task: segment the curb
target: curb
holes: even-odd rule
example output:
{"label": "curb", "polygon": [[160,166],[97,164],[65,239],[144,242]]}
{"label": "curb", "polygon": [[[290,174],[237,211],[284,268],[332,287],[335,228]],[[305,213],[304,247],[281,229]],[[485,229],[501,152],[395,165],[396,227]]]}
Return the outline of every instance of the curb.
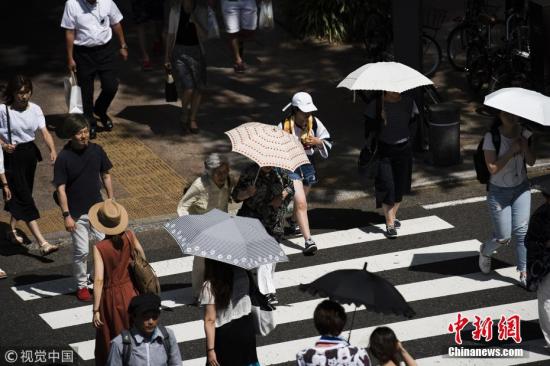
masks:
{"label": "curb", "polygon": [[[310,194],[310,203],[335,203],[357,199],[362,199],[372,197],[372,195],[363,190],[341,190],[317,189]],[[466,171],[444,178],[424,179],[413,181],[412,188],[426,189],[439,185],[455,185],[459,183],[468,183],[476,180],[475,171]],[[130,221],[129,228],[138,233],[153,230],[160,230],[166,221],[176,218],[178,214],[174,213],[175,214],[158,216]],[[527,169],[531,178],[540,176],[550,172],[550,159],[543,159],[541,163]],[[53,241],[62,246],[69,245],[71,241],[69,233],[62,231],[50,233],[44,235],[48,241]],[[235,206],[232,210],[230,206],[230,211],[235,211]]]}

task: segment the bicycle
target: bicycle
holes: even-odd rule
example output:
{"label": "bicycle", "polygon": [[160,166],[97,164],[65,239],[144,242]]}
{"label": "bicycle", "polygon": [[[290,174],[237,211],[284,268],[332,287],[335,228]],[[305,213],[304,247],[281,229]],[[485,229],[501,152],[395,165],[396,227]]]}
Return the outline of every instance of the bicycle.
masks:
{"label": "bicycle", "polygon": [[[363,41],[367,54],[368,62],[393,61],[394,57],[392,49],[393,45],[393,29],[391,15],[390,11],[377,8],[372,10],[365,20],[365,25],[363,29]],[[440,46],[435,39],[437,33],[445,19],[446,11],[438,9],[430,9],[434,12],[426,18],[431,19],[431,24],[423,24],[421,37],[422,53],[422,64],[423,74],[430,78],[436,72],[440,65],[442,57],[442,51]],[[428,32],[432,32],[431,36]]]}
{"label": "bicycle", "polygon": [[517,13],[512,13],[507,18],[505,23],[506,27],[506,34],[504,46],[498,47],[494,47],[490,37],[490,33],[486,44],[476,43],[472,43],[468,48],[467,65],[466,69],[467,73],[467,81],[473,91],[478,92],[486,85],[488,92],[493,92],[503,87],[514,86],[527,86],[529,83],[529,64],[530,51],[528,40],[528,27],[524,25],[527,21],[525,17]]}
{"label": "bicycle", "polygon": [[494,16],[490,14],[490,8],[496,8],[496,6],[491,5],[485,0],[466,0],[465,10],[465,16],[453,19],[458,23],[449,34],[447,38],[447,57],[452,67],[459,71],[466,71],[468,48],[473,44],[483,43],[486,38],[492,34],[493,40],[501,38],[503,23]]}

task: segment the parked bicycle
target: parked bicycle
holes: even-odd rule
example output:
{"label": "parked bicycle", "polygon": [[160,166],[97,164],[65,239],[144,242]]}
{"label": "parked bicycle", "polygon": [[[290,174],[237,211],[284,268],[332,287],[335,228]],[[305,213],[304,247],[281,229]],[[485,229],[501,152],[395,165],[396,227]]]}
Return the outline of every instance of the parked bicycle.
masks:
{"label": "parked bicycle", "polygon": [[468,48],[473,44],[482,44],[490,36],[494,41],[503,37],[503,22],[498,20],[494,14],[496,10],[497,6],[492,5],[486,0],[465,0],[465,15],[454,19],[458,23],[449,34],[447,38],[447,56],[450,64],[458,71],[465,71]]}
{"label": "parked bicycle", "polygon": [[472,90],[479,92],[486,86],[489,93],[504,87],[515,86],[529,87],[530,61],[529,30],[525,13],[520,10],[508,15],[506,19],[504,45],[500,46],[495,46],[491,38],[491,26],[495,23],[487,20],[489,31],[486,43],[476,42],[471,43],[468,48],[466,69],[468,83]]}
{"label": "parked bicycle", "polygon": [[[393,44],[393,29],[391,15],[391,10],[384,8],[376,8],[371,11],[367,17],[364,24],[363,42],[366,50],[369,62],[390,61],[394,61]],[[435,39],[439,30],[445,19],[446,15],[446,11],[439,9],[428,9],[422,29],[421,39],[422,53],[422,71],[426,76],[430,77],[436,72],[440,65],[442,57],[442,51],[440,46]]]}

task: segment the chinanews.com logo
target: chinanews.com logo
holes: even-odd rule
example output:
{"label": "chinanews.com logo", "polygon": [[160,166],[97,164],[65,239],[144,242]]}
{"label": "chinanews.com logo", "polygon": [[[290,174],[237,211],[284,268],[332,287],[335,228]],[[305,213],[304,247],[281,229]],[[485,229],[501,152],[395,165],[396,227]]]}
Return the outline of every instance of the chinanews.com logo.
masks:
{"label": "chinanews.com logo", "polygon": [[[463,342],[462,337],[467,325],[470,324],[475,328],[471,332],[471,339],[474,341],[482,341],[489,342],[493,340],[504,341],[513,340],[516,345],[520,344],[522,340],[521,333],[521,320],[519,315],[515,314],[508,316],[502,315],[497,323],[491,316],[481,317],[475,314],[472,320],[458,312],[456,321],[448,323],[448,333],[454,333],[454,341],[455,345],[448,347],[446,352],[449,357],[476,358],[524,357],[524,349],[517,347],[491,347],[476,345],[462,346]],[[494,326],[496,322],[496,334],[494,334]]]}

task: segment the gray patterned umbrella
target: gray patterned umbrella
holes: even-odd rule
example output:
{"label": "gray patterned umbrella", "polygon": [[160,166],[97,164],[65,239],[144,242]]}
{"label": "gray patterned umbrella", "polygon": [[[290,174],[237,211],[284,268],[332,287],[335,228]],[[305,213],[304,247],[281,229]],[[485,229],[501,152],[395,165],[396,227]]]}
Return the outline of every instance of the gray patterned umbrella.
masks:
{"label": "gray patterned umbrella", "polygon": [[214,209],[203,215],[186,215],[167,222],[164,227],[176,241],[184,254],[198,256],[224,262],[247,269],[255,268],[263,264],[288,261],[287,257],[275,239],[268,234],[259,220],[238,216],[234,217],[220,210]]}

